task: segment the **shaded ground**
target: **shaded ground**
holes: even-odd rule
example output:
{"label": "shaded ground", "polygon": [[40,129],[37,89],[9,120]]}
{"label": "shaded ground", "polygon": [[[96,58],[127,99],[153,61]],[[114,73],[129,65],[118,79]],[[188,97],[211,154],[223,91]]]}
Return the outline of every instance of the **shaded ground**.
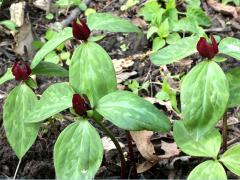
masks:
{"label": "shaded ground", "polygon": [[[17,177],[20,178],[51,179],[55,178],[53,163],[53,150],[54,144],[59,134],[71,122],[66,119],[43,124],[36,142],[31,148],[23,159]],[[123,34],[110,34],[100,43],[107,51],[113,59],[118,59],[139,53],[144,54],[150,48],[150,44],[144,37],[140,39],[137,35],[131,34],[127,35]],[[149,170],[139,175],[140,178],[159,178],[163,179],[174,178],[186,178],[188,174],[202,159],[194,158],[184,158],[185,154],[181,154],[180,158],[174,158],[162,161],[158,163]],[[0,178],[5,178],[12,177],[15,171],[18,161],[10,147],[6,139],[4,130],[2,126],[2,107],[4,98],[0,98],[0,162]],[[150,78],[154,82],[161,79],[159,68],[152,65],[147,57],[142,62],[135,58],[134,65],[129,68],[129,71],[136,71],[138,74],[130,78],[138,80],[141,84],[145,80]],[[4,74],[7,68],[11,67],[16,57],[12,50],[14,41],[11,35],[0,35],[0,75]],[[116,150],[112,150],[105,155],[101,168],[95,178],[119,178],[120,170],[119,161]],[[132,19],[136,19],[136,12],[139,7],[133,9],[126,12],[119,11],[122,2],[109,4],[109,1],[104,0],[100,2],[94,1],[90,2],[90,7],[108,12],[112,12],[118,15]],[[37,38],[46,32],[49,21],[45,20],[43,11],[35,8],[30,5],[27,10],[32,24],[34,32]],[[198,56],[195,55],[182,62],[188,62],[188,60],[194,60],[189,63],[177,63],[167,66],[168,70],[174,75],[189,71],[193,65],[197,63]],[[211,28],[219,27],[221,22],[225,23],[230,21],[231,17],[226,17],[216,13],[210,9],[206,9],[213,21],[213,25]],[[48,78],[43,78],[39,77],[37,81],[39,85],[38,92],[42,92],[52,83],[59,81],[64,81],[64,79]],[[123,143],[127,146],[126,132],[106,122],[106,124],[113,132],[119,141]],[[229,31],[225,32],[211,32],[223,37],[230,36],[240,38],[239,29],[229,25]],[[16,81],[11,81],[0,86],[0,94],[6,95],[16,84]],[[156,133],[153,137],[153,144],[161,144],[161,140],[164,138],[171,142],[172,138],[171,133],[163,135]],[[139,92],[143,96],[154,96],[161,87],[153,83],[148,92],[144,91]],[[234,124],[229,131],[229,140],[239,136],[239,124]],[[238,66],[239,62],[232,60],[220,64],[224,70],[228,70],[229,68]],[[137,164],[144,161],[134,145],[135,159]],[[239,109],[231,109],[228,115],[232,117],[239,118]],[[9,13],[0,12],[0,19],[9,19]],[[156,146],[156,152],[160,154],[164,153],[160,146]],[[128,48],[125,52],[119,47],[123,44],[127,44]],[[157,107],[166,111],[166,107],[157,104]],[[63,112],[66,116],[70,112]],[[237,178],[233,175],[230,175],[231,178]],[[126,147],[124,151],[129,151]],[[100,133],[102,137],[105,134]],[[174,115],[168,114],[176,118]]]}

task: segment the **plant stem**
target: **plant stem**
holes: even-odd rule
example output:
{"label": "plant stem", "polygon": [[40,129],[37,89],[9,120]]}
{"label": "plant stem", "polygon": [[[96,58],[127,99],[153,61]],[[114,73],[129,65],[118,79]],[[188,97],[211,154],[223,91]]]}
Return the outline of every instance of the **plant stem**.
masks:
{"label": "plant stem", "polygon": [[133,150],[132,139],[131,135],[129,131],[126,131],[128,143],[129,156],[130,156],[131,165],[133,169],[132,168],[133,174],[133,178],[135,179],[139,178],[137,176],[137,170],[135,160],[134,154]]}
{"label": "plant stem", "polygon": [[223,140],[222,147],[224,153],[227,149],[227,127],[228,129],[227,124],[227,112],[225,112],[223,116],[222,123],[222,136]]}
{"label": "plant stem", "polygon": [[126,172],[125,174],[126,166],[125,160],[122,149],[118,142],[110,130],[106,127],[99,121],[94,119],[94,120],[102,129],[111,139],[115,145],[120,157],[121,165],[121,177],[119,178],[124,179],[126,178]]}
{"label": "plant stem", "polygon": [[20,158],[16,169],[14,175],[13,180],[17,179],[16,178],[17,173],[21,163],[22,158],[21,160]]}

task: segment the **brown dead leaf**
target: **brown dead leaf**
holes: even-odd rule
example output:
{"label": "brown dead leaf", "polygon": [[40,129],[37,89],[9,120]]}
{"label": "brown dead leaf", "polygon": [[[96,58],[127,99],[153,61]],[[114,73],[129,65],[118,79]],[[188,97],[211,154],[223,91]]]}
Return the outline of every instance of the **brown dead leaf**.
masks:
{"label": "brown dead leaf", "polygon": [[131,131],[130,133],[132,137],[133,140],[135,141],[137,148],[142,156],[147,160],[150,161],[156,161],[158,158],[156,154],[155,156],[155,150],[153,145],[150,140],[153,134],[153,132],[151,131]]}
{"label": "brown dead leaf", "polygon": [[136,18],[132,20],[133,24],[135,24],[137,26],[141,27],[142,29],[146,29],[148,25],[149,24],[145,23],[147,22],[140,18]]}
{"label": "brown dead leaf", "polygon": [[[104,137],[100,140],[102,140],[103,147],[106,152],[106,153],[111,150],[116,149],[116,147],[112,140],[110,140],[112,139],[108,137]],[[120,147],[122,148],[126,147],[125,146],[123,143],[119,142]]]}
{"label": "brown dead leaf", "polygon": [[164,159],[168,159],[176,156],[179,155],[180,151],[177,147],[176,143],[175,142],[171,143],[166,143],[168,142],[161,141],[161,149],[165,151],[165,155],[161,155],[157,156],[155,151],[154,146],[151,141],[150,141],[153,134],[153,132],[151,131],[131,131],[130,133],[132,137],[132,138],[135,142],[138,150],[140,153],[147,161],[146,161],[142,163],[137,166],[137,171],[138,173],[142,173],[148,170],[152,167],[159,161]]}
{"label": "brown dead leaf", "polygon": [[142,173],[147,171],[154,166],[157,162],[157,161],[152,162],[148,161],[146,161],[138,165],[137,166],[137,173]]}
{"label": "brown dead leaf", "polygon": [[235,7],[230,5],[226,5],[218,2],[215,0],[207,0],[208,5],[216,11],[219,12],[226,14],[231,15],[238,21],[240,21],[240,17],[239,15],[240,11],[240,7]]}
{"label": "brown dead leaf", "polygon": [[136,75],[138,73],[135,71],[131,71],[133,72],[125,72],[118,74],[117,75],[117,83],[121,83],[125,81],[131,77],[132,76]]}
{"label": "brown dead leaf", "polygon": [[31,24],[29,23],[24,23],[20,29],[19,28],[19,33],[17,34],[15,39],[16,41],[16,45],[14,49],[14,51],[18,54],[22,56],[25,54],[24,47],[26,47],[28,53],[28,57],[31,58],[32,58],[34,54],[34,50],[32,44],[33,40],[34,40],[32,32]]}
{"label": "brown dead leaf", "polygon": [[159,155],[158,158],[163,159],[168,159],[176,156],[179,155],[180,151],[177,147],[177,146],[175,142],[171,143],[169,143],[162,141],[161,145],[161,149],[165,151],[165,154],[163,155]]}

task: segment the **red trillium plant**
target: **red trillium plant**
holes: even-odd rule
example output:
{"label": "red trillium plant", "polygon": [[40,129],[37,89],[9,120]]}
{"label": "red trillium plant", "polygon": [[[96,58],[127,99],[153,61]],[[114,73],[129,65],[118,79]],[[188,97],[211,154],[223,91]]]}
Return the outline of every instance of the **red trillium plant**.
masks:
{"label": "red trillium plant", "polygon": [[12,74],[14,75],[15,79],[15,80],[19,81],[23,80],[26,81],[29,77],[32,72],[28,64],[25,62],[21,60],[19,60],[15,62],[12,68]]}
{"label": "red trillium plant", "polygon": [[78,94],[74,94],[73,96],[72,103],[73,108],[76,113],[81,116],[85,116],[87,115],[87,111],[91,109],[89,102],[87,99]]}
{"label": "red trillium plant", "polygon": [[[188,180],[203,179],[220,179],[227,180],[227,176],[223,164],[228,170],[240,176],[240,168],[239,164],[240,158],[240,145],[227,146],[227,108],[232,108],[240,105],[240,94],[237,87],[240,87],[239,74],[240,76],[240,67],[224,72],[218,63],[227,60],[227,56],[240,60],[239,50],[240,48],[240,40],[235,38],[229,37],[223,39],[217,38],[220,40],[218,45],[213,35],[210,35],[211,44],[203,37],[207,37],[206,33],[200,36],[196,35],[182,38],[173,45],[169,45],[151,54],[150,59],[156,65],[166,65],[183,59],[197,52],[204,58],[208,58],[196,65],[185,75],[181,82],[180,89],[180,98],[181,114],[182,120],[175,122],[173,126],[173,133],[174,139],[180,149],[185,153],[191,156],[208,158],[209,160],[203,162],[193,169],[187,178]],[[215,125],[222,119],[222,137]]]}
{"label": "red trillium plant", "polygon": [[[38,98],[34,91],[24,81],[10,92],[4,104],[3,117],[3,123],[9,143],[21,162],[21,160],[35,141],[37,137],[41,123],[54,119],[54,115],[63,111],[71,113],[72,123],[61,132],[55,144],[54,151],[54,163],[57,179],[93,179],[102,162],[103,154],[103,146],[98,132],[94,127],[96,123],[107,136],[111,138],[118,150],[121,161],[121,178],[126,178],[126,173],[125,158],[121,148],[111,131],[103,124],[103,118],[123,129],[131,131],[149,130],[152,131],[169,132],[171,128],[170,122],[168,118],[164,113],[149,102],[134,94],[128,91],[121,91],[117,90],[117,83],[115,71],[110,57],[104,49],[95,42],[102,39],[104,35],[91,37],[90,32],[95,30],[102,31],[129,33],[142,33],[138,28],[127,20],[112,15],[108,13],[95,13],[88,16],[87,23],[82,20],[72,22],[72,28],[68,27],[60,32],[45,44],[36,54],[31,63],[32,74],[40,76],[68,77],[69,81],[50,85]],[[56,64],[51,63],[41,60],[55,48],[74,37],[85,42],[76,45],[70,60],[69,71]],[[12,79],[15,76],[17,80],[26,80],[31,72],[28,67],[23,63],[18,62],[13,69],[13,75],[8,80]],[[110,23],[99,23],[107,21]]]}
{"label": "red trillium plant", "polygon": [[205,38],[203,37],[202,36],[198,42],[197,47],[197,49],[198,51],[201,56],[205,58],[212,59],[218,52],[218,46],[216,40],[215,40],[213,35],[210,35],[211,43],[213,44],[209,44]]}
{"label": "red trillium plant", "polygon": [[79,22],[77,22],[77,19],[73,20],[72,23],[72,29],[73,35],[76,39],[86,41],[88,38],[91,32],[88,26],[87,25],[82,19],[78,18]]}

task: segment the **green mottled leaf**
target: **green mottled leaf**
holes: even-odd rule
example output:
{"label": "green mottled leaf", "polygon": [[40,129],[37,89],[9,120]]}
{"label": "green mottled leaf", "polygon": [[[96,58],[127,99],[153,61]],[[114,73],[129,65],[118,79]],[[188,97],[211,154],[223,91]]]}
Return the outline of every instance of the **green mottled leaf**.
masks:
{"label": "green mottled leaf", "polygon": [[240,40],[236,38],[231,37],[227,37],[227,38],[222,39],[219,44],[219,53],[222,53],[231,57],[235,58],[236,60],[240,60]]}
{"label": "green mottled leaf", "polygon": [[27,116],[32,110],[35,105],[37,101],[37,97],[36,96],[30,88],[25,84],[21,84],[13,89],[10,93],[5,102],[3,109],[3,124],[6,134],[8,141],[18,158],[21,159],[32,145],[36,139],[39,129],[39,125],[37,124],[28,124],[24,123]]}
{"label": "green mottled leaf", "polygon": [[111,32],[141,32],[139,28],[131,23],[131,22],[125,19],[115,16],[112,15],[108,13],[94,13],[90,15],[89,15],[87,19],[87,23],[90,29],[93,30],[103,30]]}
{"label": "green mottled leaf", "polygon": [[166,43],[165,40],[159,37],[155,37],[157,38],[154,38],[153,43],[153,47],[152,47],[154,51],[156,51],[160,49],[165,46]]}
{"label": "green mottled leaf", "polygon": [[72,99],[74,92],[70,86],[66,83],[56,83],[47,88],[44,92],[40,99],[28,115],[25,120],[27,122],[34,123],[43,121],[52,116],[72,106]]}
{"label": "green mottled leaf", "polygon": [[14,77],[12,73],[11,68],[8,68],[6,73],[2,76],[0,78],[0,85],[10,80],[14,79]]}
{"label": "green mottled leaf", "polygon": [[141,130],[149,130],[166,132],[170,130],[170,122],[166,116],[159,110],[149,102],[128,91],[117,91],[107,95],[100,99],[96,107],[96,111],[114,124],[123,129],[136,131]]}
{"label": "green mottled leaf", "polygon": [[227,180],[227,177],[225,171],[223,167],[218,161],[209,160],[200,164],[192,170],[190,174],[187,179],[188,180],[223,180]]}
{"label": "green mottled leaf", "polygon": [[206,132],[213,128],[220,119],[225,112],[228,100],[229,94],[228,82],[224,73],[217,63],[213,61],[204,61],[199,64],[192,69],[185,77],[181,85],[181,103],[182,113],[184,121],[183,121],[186,127],[190,132],[194,132],[194,134],[197,139]]}
{"label": "green mottled leaf", "polygon": [[238,144],[236,145],[235,145],[229,149],[224,153],[220,159],[221,163],[222,161],[224,165],[232,172],[239,176],[240,176],[240,145]]}
{"label": "green mottled leaf", "polygon": [[220,149],[222,138],[221,140],[221,135],[217,129],[213,129],[208,132],[199,138],[198,140],[194,139],[185,127],[182,121],[176,121],[174,124],[173,132],[174,136],[174,139],[180,149],[185,153],[192,156],[207,157],[217,158]]}
{"label": "green mottled leaf", "polygon": [[187,14],[186,14],[188,18],[191,18],[197,21],[198,24],[203,26],[208,27],[211,25],[211,22],[209,18],[201,8],[199,7],[188,6],[187,9]]}
{"label": "green mottled leaf", "polygon": [[240,67],[235,67],[237,68],[232,69],[226,73],[226,76],[228,80],[229,86],[229,94],[230,94],[228,103],[228,107],[235,107],[240,105],[240,80],[239,82],[240,74]]}
{"label": "green mottled leaf", "polygon": [[77,179],[86,180],[93,179],[97,171],[101,164],[103,155],[103,148],[100,137],[95,129],[87,120],[83,119],[79,119],[78,121],[68,126],[60,135],[57,140],[54,147],[54,164],[56,172],[57,179],[65,180],[66,179],[79,180]]}
{"label": "green mottled leaf", "polygon": [[177,61],[187,57],[197,52],[196,47],[196,45],[199,39],[198,37],[192,36],[194,37],[189,37],[183,38],[174,44],[167,46],[164,48],[152,54],[151,53],[150,59],[152,62],[154,64],[159,66],[169,64]]}
{"label": "green mottled leaf", "polygon": [[80,92],[79,93],[87,95],[93,106],[101,97],[107,94],[116,90],[117,88],[117,84],[116,77],[113,65],[111,59],[104,49],[96,43],[92,42],[88,42],[86,43],[82,43],[75,51],[72,57],[70,67],[69,73],[70,83],[76,91]]}
{"label": "green mottled leaf", "polygon": [[61,77],[68,77],[68,71],[62,67],[56,64],[48,62],[43,62],[45,61],[41,62],[32,70],[32,72],[33,74],[46,76]]}
{"label": "green mottled leaf", "polygon": [[152,21],[157,14],[160,10],[160,6],[156,0],[152,0],[152,1],[147,2],[139,11],[138,15],[141,16],[143,16],[146,21]]}
{"label": "green mottled leaf", "polygon": [[65,28],[62,32],[59,33],[48,41],[49,42],[45,43],[43,47],[37,52],[32,61],[31,66],[32,69],[35,68],[46,55],[55,49],[64,42],[69,39],[73,37],[72,32],[72,28],[68,27],[69,28]]}

